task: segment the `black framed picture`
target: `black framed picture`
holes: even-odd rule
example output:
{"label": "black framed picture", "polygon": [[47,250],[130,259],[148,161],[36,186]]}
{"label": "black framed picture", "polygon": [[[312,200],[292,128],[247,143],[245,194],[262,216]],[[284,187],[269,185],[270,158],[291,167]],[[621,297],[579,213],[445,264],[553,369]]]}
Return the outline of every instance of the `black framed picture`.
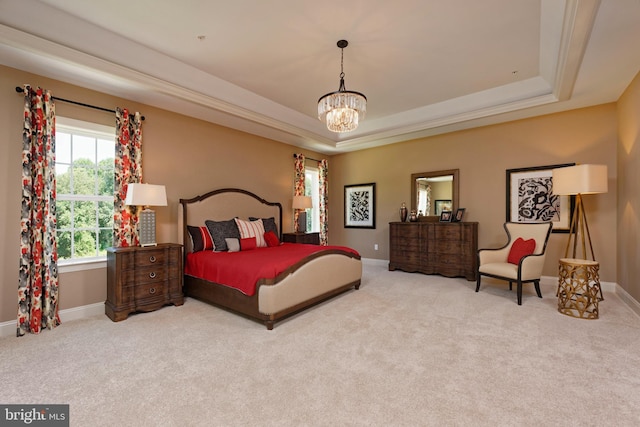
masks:
{"label": "black framed picture", "polygon": [[368,184],[349,185],[345,185],[344,190],[344,204],[345,208],[344,217],[344,224],[345,228],[370,228],[375,229],[375,183],[366,183]]}
{"label": "black framed picture", "polygon": [[453,222],[461,222],[464,215],[464,213],[466,209],[464,208],[458,208],[456,211],[456,212],[452,219]]}
{"label": "black framed picture", "polygon": [[451,200],[438,199],[434,201],[435,215],[439,215],[444,211],[452,211],[452,200]]}
{"label": "black framed picture", "polygon": [[513,169],[507,169],[506,174],[506,220],[511,222],[528,223],[553,222],[552,233],[568,233],[574,208],[575,196],[561,196],[553,194],[552,175],[552,169],[576,165],[574,163]]}
{"label": "black framed picture", "polygon": [[452,212],[448,210],[444,210],[440,212],[440,217],[439,221],[442,222],[451,222],[452,220]]}

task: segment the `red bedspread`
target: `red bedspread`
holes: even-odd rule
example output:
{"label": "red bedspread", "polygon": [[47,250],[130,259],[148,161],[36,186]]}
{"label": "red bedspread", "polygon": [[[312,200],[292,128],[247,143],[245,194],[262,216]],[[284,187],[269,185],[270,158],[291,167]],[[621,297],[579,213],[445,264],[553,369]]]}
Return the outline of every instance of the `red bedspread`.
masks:
{"label": "red bedspread", "polygon": [[323,246],[303,244],[285,243],[275,247],[257,248],[252,250],[236,252],[220,252],[204,251],[187,254],[185,265],[185,274],[235,288],[251,297],[255,292],[257,281],[262,278],[274,278],[288,268],[309,255],[330,249],[337,249],[360,255],[353,249],[341,246]]}

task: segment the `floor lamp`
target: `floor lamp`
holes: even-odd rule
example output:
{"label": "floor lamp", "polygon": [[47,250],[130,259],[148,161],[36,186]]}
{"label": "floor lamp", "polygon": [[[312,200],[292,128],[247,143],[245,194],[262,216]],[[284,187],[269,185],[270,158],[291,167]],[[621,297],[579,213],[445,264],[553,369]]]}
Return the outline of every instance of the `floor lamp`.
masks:
{"label": "floor lamp", "polygon": [[582,164],[574,166],[552,169],[552,190],[554,195],[575,195],[576,197],[574,213],[571,220],[569,238],[565,252],[565,259],[569,256],[570,249],[572,246],[572,254],[571,258],[577,258],[578,241],[580,238],[580,247],[582,250],[582,259],[587,259],[587,244],[590,251],[591,259],[595,262],[595,257],[592,244],[585,211],[582,200],[582,195],[604,193],[608,192],[607,171],[607,165]]}
{"label": "floor lamp", "polygon": [[127,187],[127,192],[125,200],[125,205],[142,206],[145,208],[139,213],[139,238],[140,246],[156,246],[156,224],[155,211],[149,209],[149,206],[166,206],[167,202],[165,185],[157,185],[137,183],[130,183]]}

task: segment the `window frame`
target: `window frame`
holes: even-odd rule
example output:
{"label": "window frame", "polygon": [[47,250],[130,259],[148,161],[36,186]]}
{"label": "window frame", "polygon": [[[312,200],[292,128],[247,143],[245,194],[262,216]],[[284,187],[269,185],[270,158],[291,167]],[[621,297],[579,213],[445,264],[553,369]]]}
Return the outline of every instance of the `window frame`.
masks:
{"label": "window frame", "polygon": [[[115,124],[111,126],[80,120],[57,116],[56,119],[56,134],[61,133],[65,133],[85,137],[92,138],[96,140],[113,139],[114,143],[114,160],[115,158],[116,130]],[[90,257],[63,259],[58,259],[58,271],[62,273],[74,271],[80,271],[107,267],[106,266],[107,255],[107,254]],[[113,202],[114,194],[106,195],[98,195],[96,187],[96,191],[94,195],[61,194],[56,193],[56,202],[61,201]],[[92,230],[100,230],[97,216],[95,227],[70,227],[71,231]],[[96,162],[94,172],[101,170]],[[58,153],[56,152],[56,166],[58,166]],[[69,167],[74,163],[71,157]],[[58,231],[58,227],[56,223],[56,236]],[[73,249],[73,240],[71,243]],[[56,150],[58,146],[56,143]]]}

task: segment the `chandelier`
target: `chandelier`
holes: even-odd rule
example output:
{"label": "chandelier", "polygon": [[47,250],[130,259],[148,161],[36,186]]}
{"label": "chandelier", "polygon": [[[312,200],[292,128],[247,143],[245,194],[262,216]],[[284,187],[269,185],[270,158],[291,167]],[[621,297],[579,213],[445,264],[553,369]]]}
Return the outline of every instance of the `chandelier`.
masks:
{"label": "chandelier", "polygon": [[366,97],[362,93],[346,90],[344,81],[343,60],[343,56],[344,48],[348,46],[348,41],[344,40],[339,40],[336,45],[341,49],[341,64],[340,83],[338,91],[326,94],[319,99],[318,104],[318,118],[326,123],[328,130],[335,132],[347,132],[355,130],[358,126],[359,120],[364,119],[366,112]]}

